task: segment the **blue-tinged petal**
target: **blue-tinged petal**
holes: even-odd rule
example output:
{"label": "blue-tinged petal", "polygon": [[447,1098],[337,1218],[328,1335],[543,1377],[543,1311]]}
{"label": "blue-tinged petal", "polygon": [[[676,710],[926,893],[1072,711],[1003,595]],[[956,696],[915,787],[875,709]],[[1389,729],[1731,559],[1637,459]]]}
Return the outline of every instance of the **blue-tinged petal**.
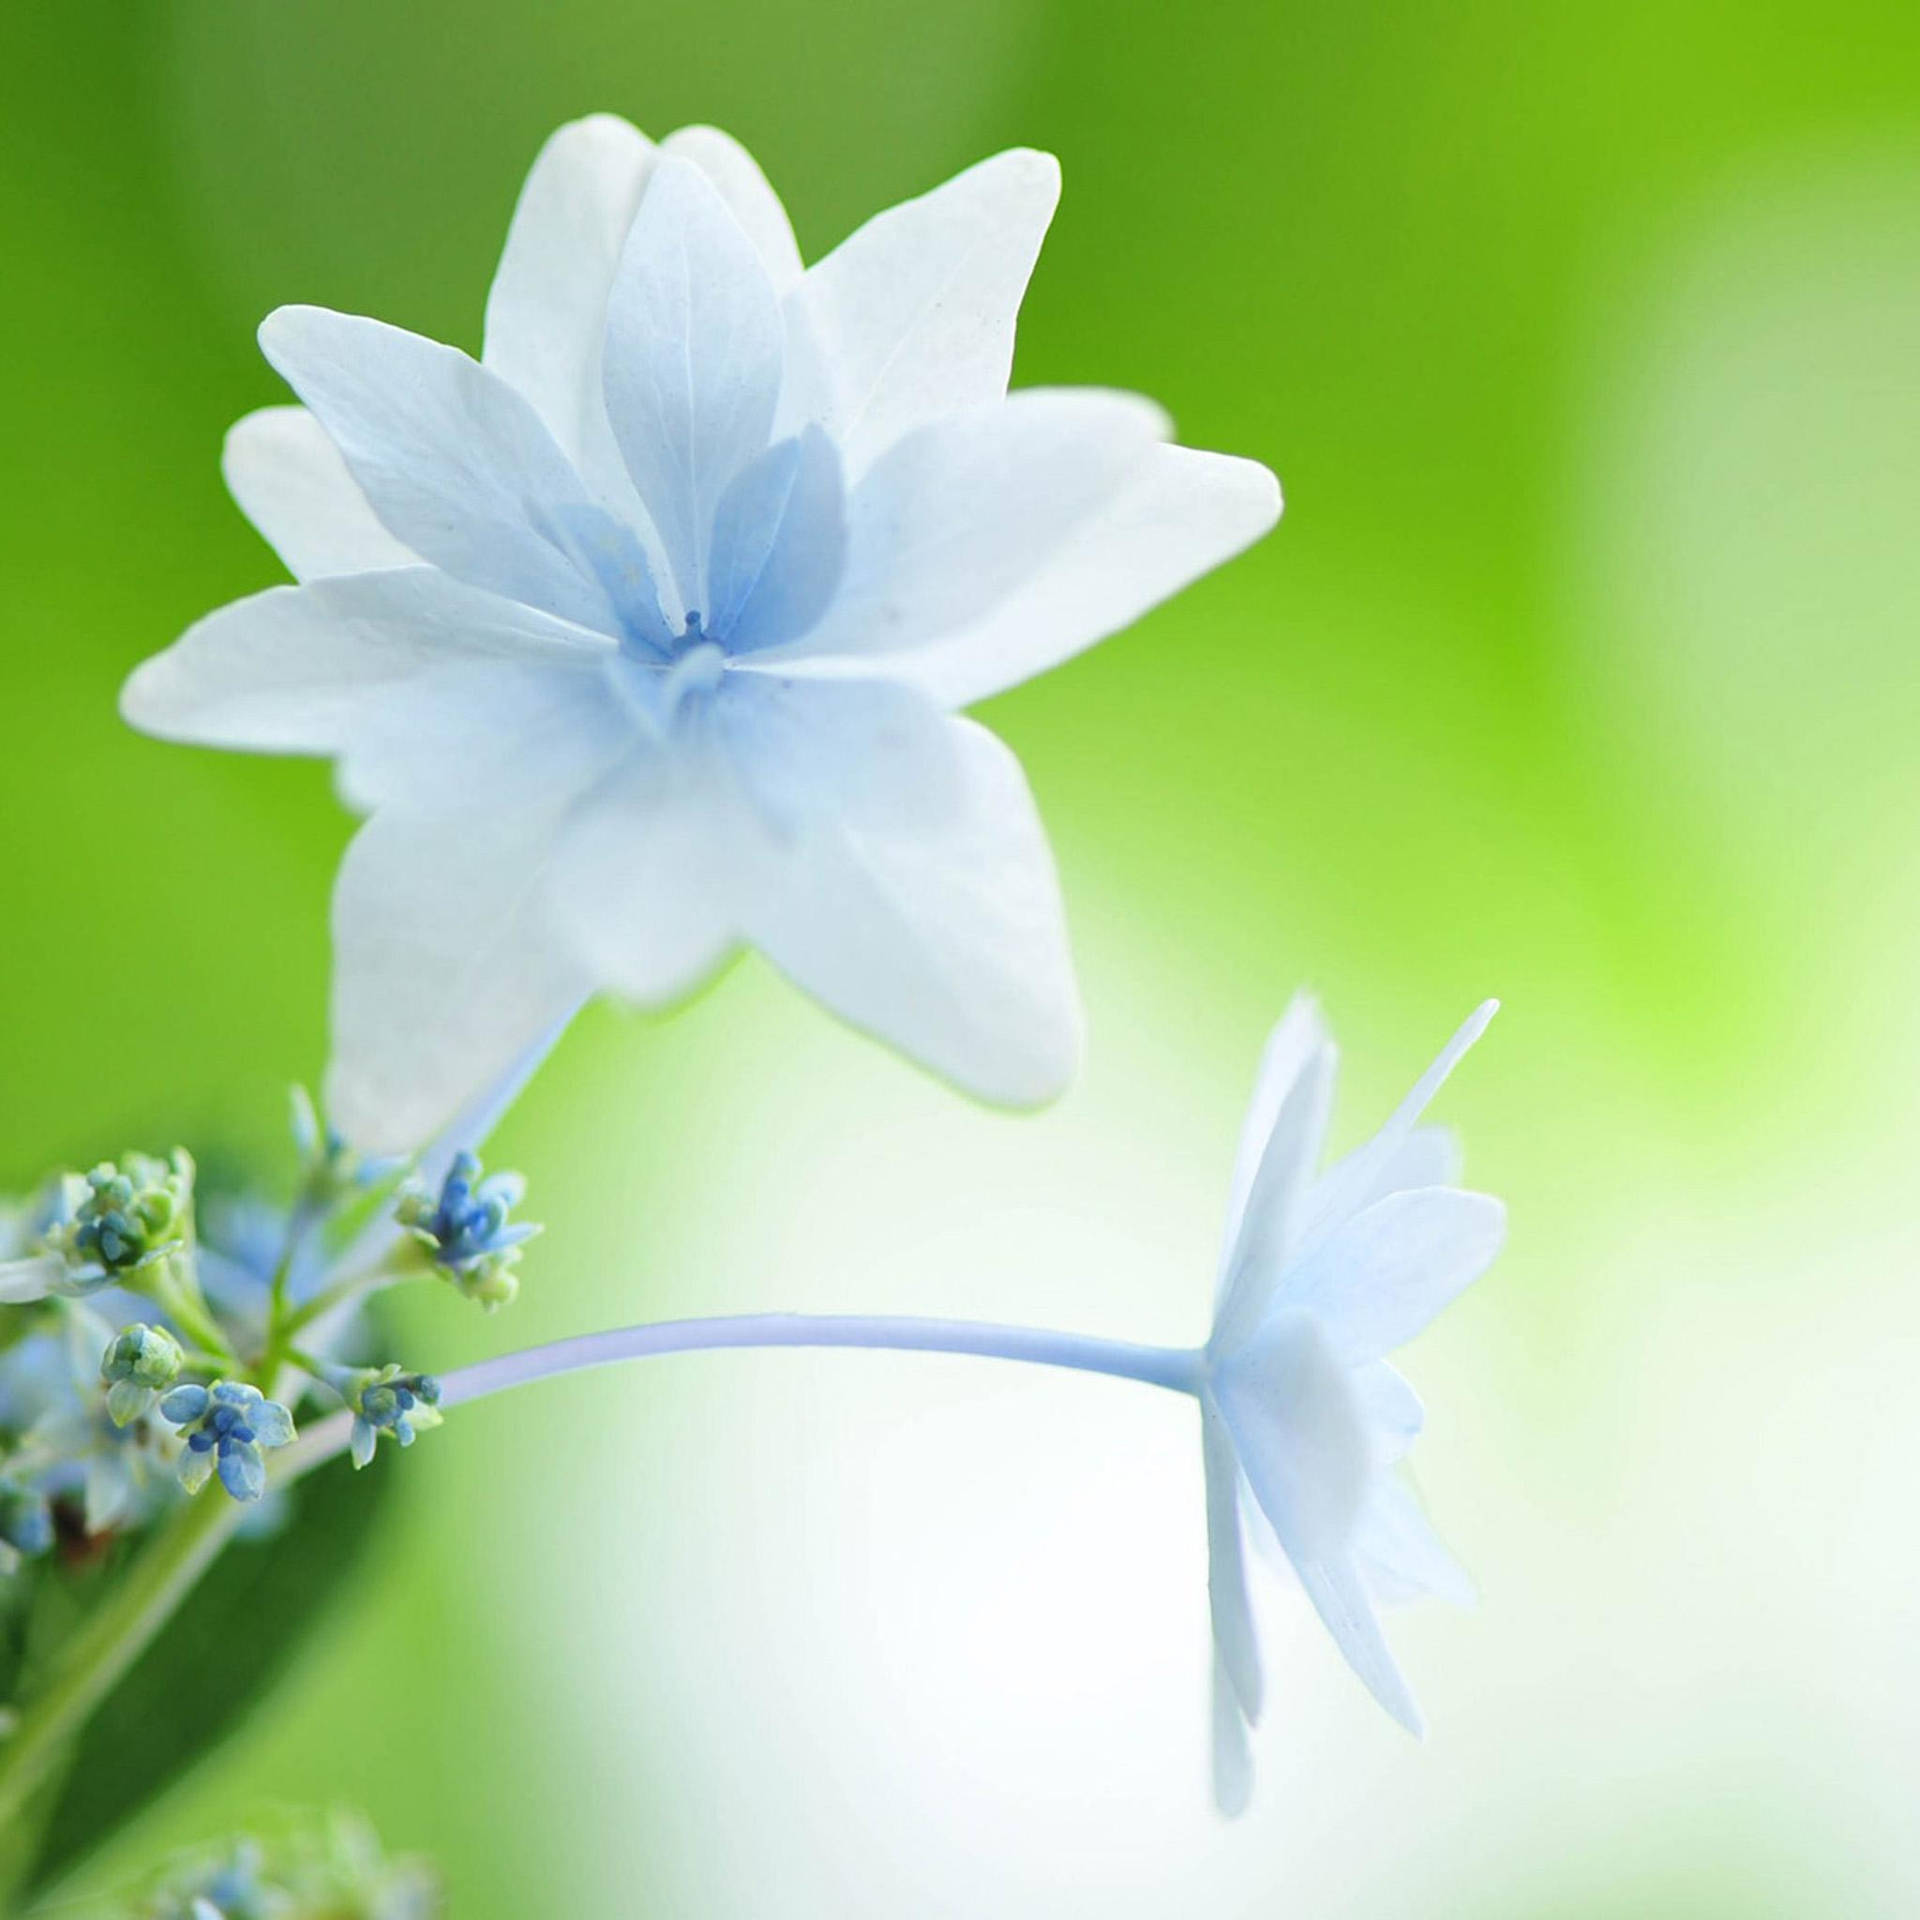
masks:
{"label": "blue-tinged petal", "polygon": [[569,819],[555,851],[554,926],[588,977],[642,1005],[663,1005],[692,990],[717,968],[739,942],[759,839],[757,825],[705,741],[697,736],[632,751]]}
{"label": "blue-tinged petal", "polygon": [[1155,447],[1129,485],[1066,536],[1044,567],[967,625],[932,641],[904,628],[874,661],[875,668],[907,681],[950,707],[970,705],[1048,671],[1099,640],[1120,630],[1269,531],[1280,514],[1280,490],[1271,472],[1254,461],[1173,445]]}
{"label": "blue-tinged petal", "polygon": [[801,255],[785,210],[759,166],[739,143],[725,133],[711,126],[697,125],[677,129],[661,143],[661,153],[691,162],[705,174],[754,246],[776,294],[785,295],[799,282],[803,271]]}
{"label": "blue-tinged petal", "polygon": [[[1457,1135],[1448,1127],[1424,1125],[1405,1133],[1391,1153],[1383,1155],[1370,1154],[1371,1142],[1353,1151],[1368,1154],[1364,1186],[1355,1182],[1346,1165],[1352,1154],[1328,1168],[1319,1181],[1340,1197],[1334,1203],[1354,1212],[1391,1193],[1427,1187],[1458,1186],[1464,1161]],[[1317,1218],[1325,1211],[1318,1191],[1307,1199],[1309,1211]]]}
{"label": "blue-tinged petal", "polygon": [[181,1486],[190,1494],[198,1493],[213,1475],[216,1463],[213,1450],[188,1447],[182,1451],[178,1461],[177,1474]]}
{"label": "blue-tinged petal", "polygon": [[838,458],[830,440],[816,427],[778,443],[744,468],[721,498],[716,515],[709,566],[708,628],[732,654],[784,645],[803,637],[828,610],[843,573],[846,547],[846,507]]}
{"label": "blue-tinged petal", "polygon": [[1138,397],[1099,390],[1033,390],[954,414],[902,438],[855,487],[849,503],[848,556],[844,581],[829,614],[794,650],[805,659],[888,656],[962,630],[1045,570],[1080,528],[1120,496],[1159,444],[1167,423],[1158,409]]}
{"label": "blue-tinged petal", "polygon": [[1345,1551],[1376,1465],[1363,1414],[1347,1370],[1322,1327],[1308,1313],[1288,1312],[1276,1316],[1244,1347],[1217,1362],[1214,1373],[1214,1391],[1253,1495],[1294,1562]]}
{"label": "blue-tinged petal", "polygon": [[1319,1003],[1310,993],[1296,993],[1265,1044],[1237,1145],[1223,1236],[1220,1270],[1222,1288],[1238,1238],[1248,1199],[1283,1104],[1313,1053],[1333,1045]]}
{"label": "blue-tinged petal", "polygon": [[1280,1296],[1282,1306],[1303,1309],[1321,1319],[1343,1360],[1350,1366],[1377,1359],[1414,1337],[1493,1261],[1505,1236],[1505,1208],[1496,1198],[1459,1189],[1433,1188],[1390,1194],[1340,1225],[1288,1271]]}
{"label": "blue-tinged petal", "polygon": [[532,403],[559,446],[606,500],[619,506],[630,488],[606,419],[602,369],[608,302],[621,252],[656,161],[654,145],[634,127],[613,115],[597,114],[562,127],[545,142],[522,189],[487,302],[483,364]]}
{"label": "blue-tinged petal", "polygon": [[[752,900],[746,932],[782,972],[837,1014],[982,1099],[1026,1107],[1058,1097],[1079,1066],[1082,1023],[1057,876],[1043,828],[1019,763],[1000,741],[971,723],[907,709],[900,691],[891,706],[874,704],[872,731],[845,722],[813,731],[813,764],[783,768],[793,823],[771,884]],[[796,701],[848,693],[847,684],[792,682],[783,697]],[[838,795],[840,810],[806,808],[826,795]],[[771,737],[778,717],[758,730]]]}
{"label": "blue-tinged petal", "polygon": [[1226,1666],[1216,1645],[1211,1668],[1211,1783],[1216,1808],[1227,1818],[1238,1818],[1250,1804],[1253,1776],[1247,1724]]}
{"label": "blue-tinged petal", "polygon": [[1474,1581],[1437,1535],[1412,1488],[1395,1474],[1378,1477],[1354,1535],[1354,1554],[1371,1592],[1380,1603],[1391,1605],[1431,1596],[1465,1608],[1475,1605],[1478,1597]]}
{"label": "blue-tinged petal", "polygon": [[783,350],[779,304],[756,250],[702,171],[685,160],[661,158],[624,244],[608,308],[604,379],[608,418],[630,476],[658,531],[684,611],[699,611],[714,515],[724,491],[744,466],[767,447],[780,387]]}
{"label": "blue-tinged petal", "polygon": [[1208,1580],[1210,1619],[1217,1660],[1228,1677],[1241,1713],[1249,1723],[1257,1723],[1263,1702],[1263,1673],[1247,1583],[1240,1514],[1240,1472],[1231,1434],[1219,1412],[1203,1397],[1200,1402],[1209,1567]]}
{"label": "blue-tinged petal", "polygon": [[64,1275],[64,1264],[55,1255],[47,1254],[0,1262],[0,1304],[24,1304],[48,1298]]}
{"label": "blue-tinged petal", "polygon": [[1304,1251],[1387,1188],[1423,1113],[1459,1061],[1484,1032],[1500,1005],[1491,999],[1481,1004],[1455,1034],[1381,1129],[1370,1141],[1344,1158],[1318,1182],[1309,1198],[1301,1241]]}
{"label": "blue-tinged petal", "polygon": [[[504,598],[465,586],[433,568],[419,567],[322,581],[298,588],[277,588],[235,603],[201,620],[171,647],[138,666],[122,690],[121,711],[130,724],[165,739],[270,752],[336,754],[371,745],[369,736],[398,728],[428,757],[441,744],[472,756],[472,738],[453,739],[482,718],[475,706],[449,706],[419,690],[454,668],[512,668],[590,678],[597,692],[614,647],[609,640]],[[509,719],[524,708],[524,684],[509,677],[502,685],[500,713]]]}
{"label": "blue-tinged petal", "polygon": [[1393,1719],[1417,1738],[1424,1738],[1425,1724],[1418,1706],[1385,1641],[1358,1566],[1351,1555],[1343,1552],[1322,1559],[1296,1558],[1294,1564],[1307,1593],[1350,1667]]}
{"label": "blue-tinged petal", "polygon": [[1425,1410],[1412,1386],[1388,1362],[1375,1360],[1354,1368],[1350,1377],[1372,1439],[1376,1455],[1383,1463],[1402,1459],[1424,1426]]}
{"label": "blue-tinged petal", "polygon": [[206,1386],[191,1383],[171,1389],[159,1402],[159,1411],[168,1422],[175,1425],[188,1425],[203,1418],[211,1404],[211,1394]]}
{"label": "blue-tinged petal", "polygon": [[[1319,1159],[1330,1114],[1336,1062],[1334,1047],[1323,1038],[1316,1019],[1303,1019],[1304,1055],[1289,1078],[1253,1178],[1223,1270],[1223,1285],[1209,1346],[1228,1353],[1251,1337],[1281,1287],[1286,1261],[1298,1229],[1299,1204]],[[1284,1022],[1276,1041],[1291,1044]],[[1278,1076],[1289,1064],[1283,1059],[1273,1063]]]}
{"label": "blue-tinged petal", "polygon": [[298,581],[417,565],[420,557],[399,541],[381,523],[332,440],[311,413],[302,406],[272,406],[242,417],[228,432],[221,465],[229,490],[242,510]]}
{"label": "blue-tinged petal", "polygon": [[289,1444],[295,1436],[294,1422],[287,1409],[276,1402],[263,1399],[250,1415],[250,1422],[259,1445],[265,1448],[275,1448]]}
{"label": "blue-tinged petal", "polygon": [[622,624],[596,571],[596,545],[612,545],[616,532],[530,403],[502,379],[457,350],[372,320],[311,307],[285,307],[270,315],[259,332],[263,351],[331,436],[378,517],[397,540],[455,577],[582,625],[618,635]]}
{"label": "blue-tinged petal", "polygon": [[953,410],[1004,396],[1012,362],[1016,314],[1059,197],[1059,163],[1044,153],[1013,149],[978,164],[932,192],[878,214],[809,271],[787,301],[793,364],[781,416],[792,425],[816,419],[833,434],[853,475],[861,473],[905,433]]}
{"label": "blue-tinged petal", "polygon": [[439,795],[384,808],[362,828],[343,861],[334,896],[333,1049],[327,1084],[328,1113],[363,1152],[410,1151],[440,1133],[464,1108],[487,1104],[487,1090],[520,1076],[597,984],[566,941],[551,880],[562,824],[629,747],[630,731],[609,693],[588,688],[578,706],[531,714],[527,733],[501,736],[468,761],[464,781]]}
{"label": "blue-tinged petal", "polygon": [[265,1461],[259,1447],[250,1443],[230,1443],[219,1450],[218,1471],[223,1485],[233,1499],[245,1503],[257,1501],[264,1495],[266,1482]]}

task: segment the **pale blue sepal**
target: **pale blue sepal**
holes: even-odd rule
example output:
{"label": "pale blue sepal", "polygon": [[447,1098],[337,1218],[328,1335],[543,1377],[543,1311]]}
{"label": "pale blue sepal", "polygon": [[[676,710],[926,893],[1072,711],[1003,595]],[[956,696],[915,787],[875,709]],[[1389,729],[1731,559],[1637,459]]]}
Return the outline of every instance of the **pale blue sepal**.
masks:
{"label": "pale blue sepal", "polygon": [[0,1304],[26,1304],[44,1299],[54,1292],[64,1273],[64,1264],[57,1256],[46,1254],[15,1260],[0,1262]]}
{"label": "pale blue sepal", "polygon": [[1465,1053],[1477,1042],[1499,1009],[1500,1001],[1491,998],[1480,1005],[1454,1035],[1379,1132],[1363,1146],[1348,1155],[1314,1186],[1307,1203],[1298,1245],[1302,1252],[1384,1190],[1390,1169],[1396,1166],[1425,1110]]}
{"label": "pale blue sepal", "polygon": [[1300,1205],[1318,1160],[1331,1111],[1335,1058],[1331,1045],[1317,1045],[1306,1053],[1282,1100],[1248,1195],[1228,1263],[1211,1345],[1216,1352],[1231,1352],[1250,1338],[1280,1289]]}
{"label": "pale blue sepal", "polygon": [[311,307],[282,307],[260,329],[262,350],[325,427],[382,523],[406,546],[458,578],[599,631],[617,634],[621,626],[579,536],[594,523],[595,502],[532,406],[499,378],[458,350],[367,318]]}
{"label": "pale blue sepal", "polygon": [[1253,1775],[1247,1723],[1236,1697],[1234,1686],[1217,1645],[1212,1663],[1211,1698],[1211,1734],[1212,1788],[1215,1805],[1221,1814],[1230,1819],[1240,1817],[1251,1802]]}
{"label": "pale blue sepal", "polygon": [[1248,1590],[1239,1508],[1239,1469],[1232,1438],[1218,1411],[1204,1394],[1199,1401],[1202,1424],[1203,1467],[1209,1563],[1208,1580],[1210,1618],[1217,1657],[1229,1678],[1240,1709],[1249,1723],[1257,1723],[1263,1703],[1263,1675]]}
{"label": "pale blue sepal", "polygon": [[824,614],[838,586],[844,565],[847,538],[845,501],[838,454],[822,430],[812,426],[796,437],[773,445],[740,472],[718,504],[710,556],[707,628],[733,653],[780,645],[803,637]]}
{"label": "pale blue sepal", "polygon": [[1309,1314],[1289,1311],[1276,1316],[1243,1348],[1215,1364],[1214,1392],[1255,1499],[1297,1563],[1302,1553],[1317,1556],[1344,1551],[1360,1512],[1374,1464],[1371,1440],[1347,1370],[1321,1325]]}
{"label": "pale blue sepal", "polygon": [[1286,1275],[1279,1303],[1310,1312],[1324,1323],[1342,1359],[1351,1367],[1379,1358],[1414,1337],[1493,1262],[1505,1237],[1505,1207],[1491,1196],[1454,1188],[1427,1188],[1387,1195],[1339,1227]]}
{"label": "pale blue sepal", "polygon": [[1359,1571],[1350,1554],[1342,1553],[1323,1559],[1294,1557],[1283,1528],[1280,1535],[1307,1593],[1350,1667],[1391,1717],[1416,1738],[1425,1738],[1425,1720],[1386,1642]]}
{"label": "pale blue sepal", "polygon": [[1477,1584],[1437,1534],[1411,1485],[1397,1473],[1378,1478],[1355,1533],[1354,1552],[1373,1597],[1382,1604],[1395,1605],[1430,1596],[1467,1609],[1478,1603]]}
{"label": "pale blue sepal", "polygon": [[710,182],[688,161],[665,156],[658,161],[621,255],[609,301],[603,375],[609,423],[629,472],[660,536],[684,613],[702,612],[708,544],[717,507],[731,481],[768,443],[781,382],[784,346],[778,301],[759,255]]}

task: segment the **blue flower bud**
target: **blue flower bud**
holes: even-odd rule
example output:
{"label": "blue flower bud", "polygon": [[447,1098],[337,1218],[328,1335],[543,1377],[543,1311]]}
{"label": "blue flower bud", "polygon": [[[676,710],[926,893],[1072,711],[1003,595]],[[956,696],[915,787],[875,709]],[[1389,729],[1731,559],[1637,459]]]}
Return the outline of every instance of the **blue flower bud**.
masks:
{"label": "blue flower bud", "polygon": [[373,1459],[380,1436],[387,1433],[403,1447],[411,1445],[419,1432],[441,1425],[443,1417],[437,1409],[441,1394],[440,1382],[431,1375],[407,1371],[392,1363],[377,1369],[334,1369],[328,1378],[354,1415],[349,1451],[356,1469],[367,1466]]}
{"label": "blue flower bud", "polygon": [[287,1445],[295,1436],[294,1422],[286,1409],[247,1384],[218,1379],[209,1386],[190,1384],[174,1388],[158,1402],[160,1416],[179,1428],[185,1442],[178,1468],[180,1481],[189,1493],[196,1492],[216,1473],[229,1494],[239,1502],[260,1500],[266,1485],[264,1450]]}
{"label": "blue flower bud", "polygon": [[516,1172],[482,1178],[481,1162],[469,1152],[456,1155],[436,1199],[422,1183],[410,1180],[401,1190],[396,1203],[396,1218],[410,1231],[427,1259],[447,1276],[462,1295],[490,1309],[509,1302],[517,1291],[517,1277],[512,1270],[520,1258],[520,1246],[541,1230],[537,1225],[510,1222],[511,1212],[524,1196],[525,1182]]}

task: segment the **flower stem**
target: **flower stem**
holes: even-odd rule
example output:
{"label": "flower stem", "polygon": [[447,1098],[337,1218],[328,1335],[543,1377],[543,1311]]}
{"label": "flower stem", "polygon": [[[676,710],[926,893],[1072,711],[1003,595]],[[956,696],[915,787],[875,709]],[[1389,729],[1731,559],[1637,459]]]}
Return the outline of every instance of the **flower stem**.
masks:
{"label": "flower stem", "polygon": [[[768,1314],[649,1323],[566,1339],[480,1362],[442,1376],[440,1407],[445,1408],[556,1375],[665,1354],[715,1350],[769,1348],[857,1349],[969,1355],[1099,1373],[1190,1394],[1200,1390],[1200,1350],[1155,1346],[1008,1325],[911,1317]],[[336,1414],[311,1425],[272,1462],[276,1482],[296,1477],[345,1450],[351,1426],[350,1415]]]}
{"label": "flower stem", "polygon": [[87,1719],[148,1646],[229,1539],[245,1512],[237,1503],[216,1495],[195,1499],[179,1509],[151,1541],[118,1588],[109,1595],[62,1650],[45,1683],[0,1748],[0,1832],[9,1829]]}

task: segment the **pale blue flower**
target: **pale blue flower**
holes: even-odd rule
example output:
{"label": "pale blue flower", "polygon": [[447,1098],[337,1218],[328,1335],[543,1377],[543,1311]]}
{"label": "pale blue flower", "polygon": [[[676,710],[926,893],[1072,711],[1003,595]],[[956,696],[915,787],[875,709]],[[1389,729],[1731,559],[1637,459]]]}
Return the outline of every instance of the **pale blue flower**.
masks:
{"label": "pale blue flower", "polygon": [[517,1292],[516,1268],[523,1244],[542,1230],[538,1224],[511,1221],[512,1210],[525,1198],[525,1180],[519,1173],[503,1172],[482,1178],[482,1164],[472,1152],[457,1151],[437,1193],[417,1179],[405,1182],[396,1199],[396,1217],[428,1260],[449,1278],[462,1295],[490,1309],[509,1303]]}
{"label": "pale blue flower", "polygon": [[411,1446],[419,1433],[440,1426],[443,1417],[439,1410],[442,1388],[434,1376],[408,1370],[393,1362],[378,1368],[330,1369],[326,1380],[342,1396],[353,1416],[348,1452],[356,1469],[362,1469],[373,1461],[381,1434],[390,1434],[402,1448]]}
{"label": "pale blue flower", "polygon": [[222,1485],[237,1502],[257,1502],[265,1492],[264,1450],[288,1445],[295,1436],[294,1422],[287,1409],[248,1384],[218,1379],[209,1386],[190,1384],[176,1387],[158,1402],[161,1416],[180,1429],[185,1443],[179,1466],[180,1483],[191,1493],[198,1492],[217,1469]]}
{"label": "pale blue flower", "polygon": [[1419,1734],[1421,1715],[1380,1631],[1374,1604],[1430,1594],[1470,1601],[1472,1584],[1431,1530],[1401,1464],[1424,1419],[1420,1400],[1384,1356],[1414,1336],[1493,1260],[1505,1236],[1501,1202],[1458,1188],[1458,1150],[1447,1131],[1416,1124],[1446,1076],[1493,1016],[1495,1002],[1478,1009],[1375,1138],[1319,1175],[1337,1056],[1315,1003],[1300,997],[1270,1038],[1241,1139],[1200,1399],[1207,1505],[1214,1654],[1214,1771],[1216,1799],[1228,1813],[1244,1806],[1252,1779],[1245,1731],[1262,1707],[1262,1669],[1247,1589],[1242,1532],[1274,1541],[1353,1669],[1395,1720]]}
{"label": "pale blue flower", "polygon": [[617,118],[562,128],[528,177],[490,297],[481,361],[385,325],[312,308],[282,308],[262,328],[263,348],[306,405],[253,414],[230,435],[225,468],[234,494],[301,582],[224,609],[133,675],[122,704],[132,722],[169,739],[337,757],[345,797],[369,814],[338,879],[330,1114],[370,1149],[414,1147],[597,988],[655,1005],[686,992],[747,944],[839,1014],[987,1099],[1032,1104],[1059,1093],[1079,1059],[1079,1010],[1052,858],[1020,766],[959,708],[1031,677],[1122,626],[1268,529],[1280,508],[1273,477],[1257,464],[1171,445],[1159,410],[1135,397],[1092,389],[1007,392],[1017,309],[1059,191],[1054,161],[1010,151],[873,220],[810,269],[758,167],[724,134],[685,129],[657,147]]}

